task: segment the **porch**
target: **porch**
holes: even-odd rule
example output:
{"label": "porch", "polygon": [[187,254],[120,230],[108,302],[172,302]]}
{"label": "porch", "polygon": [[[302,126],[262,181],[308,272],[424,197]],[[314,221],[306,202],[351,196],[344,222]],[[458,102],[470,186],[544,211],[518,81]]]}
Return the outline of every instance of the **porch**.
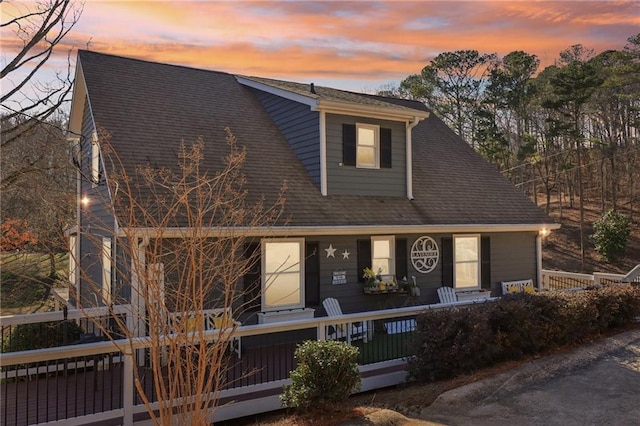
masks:
{"label": "porch", "polygon": [[[154,406],[158,406],[157,396],[153,392],[154,385],[149,362],[148,351],[151,344],[145,337],[136,339],[87,343],[23,352],[3,353],[0,359],[0,390],[2,410],[0,424],[9,426],[47,423],[68,425],[79,424],[109,425],[143,423],[149,416],[133,386],[134,369],[138,370],[144,388],[149,390]],[[351,342],[360,348],[359,362],[362,379],[362,392],[405,382],[407,356],[413,328],[404,326],[426,309],[449,309],[452,304],[433,304],[344,315],[340,317],[323,317],[297,321],[243,326],[237,328],[234,335],[242,339],[242,357],[228,353],[224,387],[218,395],[212,421],[219,421],[273,410],[281,407],[279,398],[284,384],[289,383],[289,372],[295,368],[294,352],[297,342],[308,339],[326,340],[328,327],[347,322],[367,321],[373,331],[366,344],[362,340]],[[602,282],[640,281],[640,266],[633,275],[601,274],[588,275],[543,271],[542,287],[549,289],[585,287]],[[62,312],[2,317],[2,343],[12,328],[20,324],[62,320]],[[89,330],[93,321],[108,321],[109,316],[105,307],[83,312],[70,310],[67,317],[81,322],[85,330]],[[117,306],[116,314],[126,317],[131,315],[130,305]],[[216,338],[219,332],[212,330],[205,333],[207,340]],[[479,303],[465,300],[456,305]]]}

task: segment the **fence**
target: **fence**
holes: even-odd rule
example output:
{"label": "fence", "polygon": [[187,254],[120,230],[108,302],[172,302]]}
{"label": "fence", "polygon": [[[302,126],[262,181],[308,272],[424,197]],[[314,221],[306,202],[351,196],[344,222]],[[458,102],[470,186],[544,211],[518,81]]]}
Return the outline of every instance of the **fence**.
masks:
{"label": "fence", "polygon": [[595,285],[612,284],[624,282],[635,282],[640,283],[640,265],[638,265],[627,274],[617,274],[596,272],[592,274],[583,274],[559,271],[541,270],[542,280],[542,289],[549,290],[562,290],[583,288]]}
{"label": "fence", "polygon": [[[138,368],[144,389],[153,389],[153,375],[148,373],[151,367],[147,352],[151,345],[150,338],[136,338],[74,345],[2,354],[0,361],[2,376],[0,387],[2,408],[1,423],[8,426],[45,423],[70,425],[103,422],[129,425],[145,419],[146,408],[134,390],[134,370]],[[230,362],[225,372],[224,387],[216,396],[217,408],[212,413],[212,420],[218,421],[278,409],[283,385],[289,382],[289,374],[295,367],[294,353],[297,343],[309,339],[325,340],[333,328],[355,322],[366,321],[370,330],[368,338],[351,342],[360,348],[359,363],[363,379],[362,392],[403,382],[406,376],[406,361],[417,314],[426,309],[442,309],[452,305],[440,304],[403,308],[279,323],[242,326],[234,329],[234,337],[241,338],[242,356],[229,352]],[[61,312],[25,316],[3,317],[3,327],[15,327],[22,323],[33,323],[37,320],[60,321]],[[99,321],[105,321],[106,313],[105,308],[82,312],[69,310],[68,319],[78,319],[82,316],[90,316]],[[204,331],[205,341],[218,339],[218,330]],[[128,305],[114,309],[120,315],[127,315]],[[158,407],[157,397],[152,396],[152,407]],[[457,305],[470,304],[474,302],[464,302]]]}

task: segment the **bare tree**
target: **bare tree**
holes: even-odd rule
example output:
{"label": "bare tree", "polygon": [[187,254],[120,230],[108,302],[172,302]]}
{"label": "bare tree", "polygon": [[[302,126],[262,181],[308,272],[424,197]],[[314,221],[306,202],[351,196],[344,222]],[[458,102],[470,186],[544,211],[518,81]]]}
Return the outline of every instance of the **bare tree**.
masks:
{"label": "bare tree", "polygon": [[[120,303],[131,303],[132,309],[128,320],[112,312],[114,323],[108,329],[105,324],[96,323],[113,341],[120,337],[131,340],[146,335],[151,345],[140,358],[151,371],[152,380],[135,368],[134,379],[138,400],[145,404],[154,424],[208,424],[215,409],[217,392],[225,385],[225,370],[239,359],[228,349],[235,344],[233,333],[238,323],[229,318],[228,311],[236,318],[246,302],[241,279],[258,259],[245,253],[245,245],[252,240],[247,230],[268,227],[279,221],[283,207],[285,186],[274,201],[250,197],[244,186],[245,180],[242,170],[247,151],[237,146],[235,138],[227,128],[228,150],[215,174],[211,171],[212,161],[205,157],[204,143],[200,140],[190,147],[182,145],[178,154],[177,167],[160,168],[148,166],[125,169],[114,156],[106,156],[117,173],[110,172],[108,182],[116,201],[108,203],[119,216],[120,233],[114,237],[113,267],[117,275],[112,291],[104,293],[102,284],[87,267],[79,271],[95,296],[84,299],[112,307]],[[94,221],[91,234],[82,235],[99,246],[105,234],[96,229]],[[211,332],[211,311],[218,311],[215,330]],[[103,152],[109,149],[103,134],[100,139]]]}
{"label": "bare tree", "polygon": [[11,31],[15,38],[3,41],[2,66],[0,77],[3,89],[0,101],[2,106],[1,117],[1,146],[3,147],[17,140],[19,136],[50,117],[67,101],[72,85],[72,73],[68,55],[66,70],[57,72],[55,82],[39,82],[36,78],[39,72],[52,57],[54,51],[77,22],[82,12],[83,3],[76,3],[71,0],[47,0],[36,2],[6,2],[3,6],[3,20],[0,28],[5,32]]}

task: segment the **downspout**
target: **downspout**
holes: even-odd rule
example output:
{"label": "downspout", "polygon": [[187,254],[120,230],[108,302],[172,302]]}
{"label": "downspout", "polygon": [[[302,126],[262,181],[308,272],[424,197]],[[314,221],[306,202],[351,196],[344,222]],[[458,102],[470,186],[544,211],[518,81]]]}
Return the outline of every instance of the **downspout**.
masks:
{"label": "downspout", "polygon": [[326,137],[326,112],[323,110],[319,110],[319,123],[320,145],[320,187],[322,196],[327,196],[327,168]]}
{"label": "downspout", "polygon": [[416,116],[413,119],[413,121],[405,121],[406,147],[406,177],[407,197],[409,200],[413,200],[412,175],[412,129],[420,122],[420,118]]}

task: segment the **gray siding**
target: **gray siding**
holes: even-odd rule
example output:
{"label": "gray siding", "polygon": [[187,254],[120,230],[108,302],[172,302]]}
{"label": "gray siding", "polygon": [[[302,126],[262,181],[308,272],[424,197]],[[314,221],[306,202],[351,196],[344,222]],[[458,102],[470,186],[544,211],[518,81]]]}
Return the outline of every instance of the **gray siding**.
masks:
{"label": "gray siding", "polygon": [[[112,241],[112,249],[115,254],[118,246],[114,237],[115,221],[110,204],[110,198],[104,178],[104,171],[102,170],[102,179],[100,184],[94,188],[91,182],[91,154],[92,134],[96,128],[90,113],[89,103],[87,99],[83,117],[81,145],[80,175],[81,187],[80,199],[85,196],[90,200],[87,206],[80,205],[79,223],[81,235],[80,240],[80,266],[81,270],[80,299],[82,305],[94,305],[101,302],[102,270],[102,237],[110,237]],[[117,260],[116,256],[112,254],[112,280],[116,278],[115,270]]]}
{"label": "gray siding", "polygon": [[312,110],[306,105],[258,90],[253,90],[257,97],[313,180],[317,187],[320,188],[320,146],[319,123],[319,113]]}
{"label": "gray siding", "polygon": [[[362,272],[357,270],[357,239],[370,239],[370,234],[361,236],[347,236],[308,238],[309,241],[318,241],[320,258],[320,300],[333,296],[338,299],[345,313],[365,311],[400,306],[407,302],[407,296],[398,294],[382,295],[366,295],[363,291],[363,284],[358,281],[358,275]],[[500,281],[532,278],[536,279],[535,233],[525,232],[521,233],[489,233],[481,235],[490,237],[491,257],[491,289],[494,296],[501,295]],[[442,238],[451,238],[452,234],[407,234],[396,235],[396,239],[407,239],[408,278],[414,275],[421,290],[419,302],[424,304],[438,303],[436,289],[442,285]],[[432,237],[438,243],[440,256],[436,268],[428,274],[419,273],[413,268],[410,258],[410,249],[415,240],[424,235]],[[347,284],[332,285],[332,273],[343,269],[347,274]],[[335,258],[327,258],[325,250],[331,244],[336,249]],[[342,253],[346,250],[350,252],[349,259],[343,259]],[[319,307],[317,315],[324,315],[323,307]]]}
{"label": "gray siding", "polygon": [[[327,114],[326,120],[327,132],[327,173],[328,195],[354,195],[406,197],[406,150],[405,127],[404,122],[398,122],[332,114]],[[392,167],[388,169],[360,169],[353,166],[341,166],[343,160],[342,139],[342,124],[354,124],[356,123],[365,123],[379,125],[383,128],[390,128],[392,132]]]}
{"label": "gray siding", "polygon": [[534,283],[537,281],[536,271],[537,267],[536,262],[536,233],[532,232],[524,232],[520,233],[504,233],[488,234],[491,238],[491,261],[492,267],[491,271],[492,291],[494,295],[501,295],[502,291],[500,282],[505,281],[528,279],[533,279]]}

